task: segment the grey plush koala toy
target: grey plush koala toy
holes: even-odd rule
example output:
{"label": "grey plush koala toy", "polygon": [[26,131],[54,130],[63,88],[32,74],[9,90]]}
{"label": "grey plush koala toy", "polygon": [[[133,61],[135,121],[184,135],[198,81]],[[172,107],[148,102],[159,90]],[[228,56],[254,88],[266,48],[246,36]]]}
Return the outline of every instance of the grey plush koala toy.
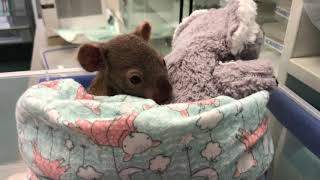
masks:
{"label": "grey plush koala toy", "polygon": [[220,95],[224,95],[239,99],[261,90],[271,90],[277,87],[277,82],[273,75],[273,69],[270,61],[263,59],[258,59],[264,36],[259,26],[255,21],[256,13],[256,3],[252,0],[230,0],[224,8],[194,11],[189,17],[185,18],[175,31],[172,42],[172,50],[165,58],[169,75],[169,80],[173,88],[173,97],[170,103],[175,103],[193,101],[215,97]]}

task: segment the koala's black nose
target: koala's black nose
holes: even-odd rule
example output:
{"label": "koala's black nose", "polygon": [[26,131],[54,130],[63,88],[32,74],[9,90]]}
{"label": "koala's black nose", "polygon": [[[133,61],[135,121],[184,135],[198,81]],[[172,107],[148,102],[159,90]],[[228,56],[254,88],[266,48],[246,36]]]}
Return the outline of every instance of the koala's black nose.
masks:
{"label": "koala's black nose", "polygon": [[172,87],[168,80],[166,76],[162,76],[160,77],[159,77],[156,83],[156,86],[157,90],[155,94],[154,95],[154,100],[159,104],[165,101],[171,97],[172,93]]}

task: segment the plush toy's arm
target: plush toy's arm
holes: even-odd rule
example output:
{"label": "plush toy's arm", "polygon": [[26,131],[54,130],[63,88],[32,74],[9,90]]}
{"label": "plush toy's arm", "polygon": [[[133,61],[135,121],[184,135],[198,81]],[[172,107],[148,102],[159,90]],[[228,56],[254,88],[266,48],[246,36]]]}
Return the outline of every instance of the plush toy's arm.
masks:
{"label": "plush toy's arm", "polygon": [[173,89],[173,98],[170,103],[178,103],[199,100],[209,98],[211,94],[216,94],[215,90],[211,90],[212,85],[208,87],[208,83],[210,83],[212,78],[212,73],[217,63],[215,60],[215,54],[208,52],[203,51],[201,52],[195,51],[195,49],[185,49],[188,50],[183,52],[174,50],[168,55],[165,58],[168,63],[167,64],[170,84],[171,82]]}
{"label": "plush toy's arm", "polygon": [[273,74],[273,70],[271,62],[267,60],[259,59],[258,60],[246,61],[239,61],[231,62],[223,64],[216,66],[214,73],[213,71],[213,76],[215,84],[215,88],[217,88],[218,94],[223,95],[231,96],[237,99],[245,97],[258,91],[265,90],[272,90],[277,87],[277,81]]}

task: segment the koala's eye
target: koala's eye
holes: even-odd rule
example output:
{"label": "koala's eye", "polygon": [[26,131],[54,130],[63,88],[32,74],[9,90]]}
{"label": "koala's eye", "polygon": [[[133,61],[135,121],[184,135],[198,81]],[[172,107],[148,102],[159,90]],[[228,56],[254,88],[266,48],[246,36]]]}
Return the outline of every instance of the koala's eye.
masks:
{"label": "koala's eye", "polygon": [[139,76],[135,75],[134,75],[130,77],[130,82],[134,85],[140,84],[142,81],[142,80]]}
{"label": "koala's eye", "polygon": [[143,76],[143,72],[141,70],[137,69],[131,69],[127,71],[126,77],[127,81],[131,87],[135,87],[141,85],[143,82],[144,81]]}
{"label": "koala's eye", "polygon": [[149,137],[145,138],[148,140],[151,138]]}

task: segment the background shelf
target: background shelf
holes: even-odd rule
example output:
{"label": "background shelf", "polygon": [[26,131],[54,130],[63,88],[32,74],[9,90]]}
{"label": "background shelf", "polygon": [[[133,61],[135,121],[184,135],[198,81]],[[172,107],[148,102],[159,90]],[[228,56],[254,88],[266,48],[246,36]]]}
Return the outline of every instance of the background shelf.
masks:
{"label": "background shelf", "polygon": [[317,57],[309,57],[293,58],[289,60],[289,64],[288,73],[290,74],[307,85],[320,93],[320,56],[315,56]]}

